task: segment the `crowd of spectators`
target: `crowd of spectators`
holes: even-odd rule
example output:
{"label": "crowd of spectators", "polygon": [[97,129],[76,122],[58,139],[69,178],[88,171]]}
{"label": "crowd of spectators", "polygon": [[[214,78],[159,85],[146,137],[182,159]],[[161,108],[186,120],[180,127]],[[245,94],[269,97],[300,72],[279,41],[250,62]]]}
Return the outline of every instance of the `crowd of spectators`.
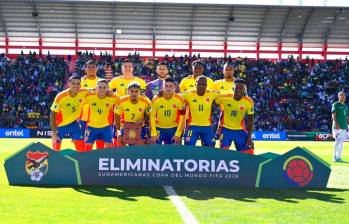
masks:
{"label": "crowd of spectators", "polygon": [[[330,114],[331,104],[337,100],[336,96],[338,91],[343,90],[349,93],[349,60],[315,61],[310,59],[302,60],[297,60],[290,56],[287,60],[275,60],[235,59],[229,58],[200,58],[205,64],[205,75],[215,80],[223,78],[222,69],[224,63],[229,62],[235,65],[235,76],[246,79],[248,84],[248,93],[255,102],[255,130],[272,131],[282,130],[305,131],[329,131],[331,127],[331,118]],[[121,66],[123,58],[114,59],[106,53],[101,53],[98,57],[90,52],[80,52],[72,69],[68,69],[71,59],[65,61],[60,57],[47,56],[43,59],[33,54],[27,56],[21,55],[15,60],[9,62],[4,55],[0,55],[0,75],[2,83],[0,87],[0,105],[2,106],[0,114],[0,127],[27,127],[31,125],[28,118],[28,112],[40,113],[40,121],[33,125],[42,128],[47,128],[49,124],[49,106],[57,93],[63,89],[64,81],[67,75],[75,74],[84,76],[84,63],[92,58],[97,64],[97,75],[102,78],[106,76],[106,67],[110,66],[115,77],[121,74]],[[162,60],[168,64],[170,74],[179,82],[186,76],[191,74],[191,61],[198,59],[200,55],[191,57],[187,56],[176,57],[165,56]],[[158,60],[144,59],[137,53],[127,55],[135,64],[135,75],[149,81],[156,78],[155,70]],[[213,116],[218,117],[218,110],[213,110]]]}
{"label": "crowd of spectators", "polygon": [[62,90],[66,79],[67,71],[67,64],[63,57],[51,56],[40,57],[34,53],[27,55],[20,54],[15,60],[9,60],[4,54],[0,55],[0,78],[1,82],[0,89],[0,127],[13,128],[27,127],[38,128],[49,128],[49,108],[57,93]]}

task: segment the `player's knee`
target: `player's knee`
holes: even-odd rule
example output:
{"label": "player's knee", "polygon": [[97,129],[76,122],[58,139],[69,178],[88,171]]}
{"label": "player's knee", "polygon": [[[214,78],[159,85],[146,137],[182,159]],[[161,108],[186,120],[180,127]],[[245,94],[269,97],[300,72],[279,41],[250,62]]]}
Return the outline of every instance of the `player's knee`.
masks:
{"label": "player's knee", "polygon": [[241,151],[242,153],[247,154],[254,155],[254,149],[249,149]]}

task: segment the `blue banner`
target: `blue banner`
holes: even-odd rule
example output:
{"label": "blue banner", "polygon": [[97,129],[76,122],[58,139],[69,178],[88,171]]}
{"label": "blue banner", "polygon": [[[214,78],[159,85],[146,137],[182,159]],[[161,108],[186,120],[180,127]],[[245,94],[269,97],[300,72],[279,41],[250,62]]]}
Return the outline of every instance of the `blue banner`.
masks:
{"label": "blue banner", "polygon": [[286,140],[286,132],[271,132],[255,131],[252,136],[252,139],[255,140],[269,140],[278,141],[282,141]]}
{"label": "blue banner", "polygon": [[0,129],[0,138],[28,138],[30,137],[30,133],[29,129]]}

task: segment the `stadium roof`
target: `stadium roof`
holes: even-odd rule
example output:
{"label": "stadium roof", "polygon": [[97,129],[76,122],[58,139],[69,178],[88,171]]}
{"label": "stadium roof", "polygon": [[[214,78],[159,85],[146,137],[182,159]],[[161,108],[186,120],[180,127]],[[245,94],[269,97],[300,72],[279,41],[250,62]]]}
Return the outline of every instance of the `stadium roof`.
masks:
{"label": "stadium roof", "polygon": [[[27,37],[34,38],[111,39],[115,37],[119,39],[150,40],[154,38],[158,40],[228,41],[257,42],[280,42],[328,43],[349,44],[349,7],[320,7],[316,5],[308,6],[285,6],[287,1],[264,1],[267,5],[242,5],[233,0],[231,4],[218,4],[224,1],[214,1],[215,4],[211,4],[207,1],[195,1],[174,4],[164,3],[160,0],[137,3],[133,2],[113,1],[42,1],[17,0],[7,1],[0,1],[0,37],[20,38]],[[334,2],[338,2],[342,5],[349,5],[349,1],[343,0],[324,0],[319,2],[323,5],[330,5]],[[309,5],[313,0],[294,0],[290,2]],[[244,4],[253,3],[249,0],[243,0]]]}

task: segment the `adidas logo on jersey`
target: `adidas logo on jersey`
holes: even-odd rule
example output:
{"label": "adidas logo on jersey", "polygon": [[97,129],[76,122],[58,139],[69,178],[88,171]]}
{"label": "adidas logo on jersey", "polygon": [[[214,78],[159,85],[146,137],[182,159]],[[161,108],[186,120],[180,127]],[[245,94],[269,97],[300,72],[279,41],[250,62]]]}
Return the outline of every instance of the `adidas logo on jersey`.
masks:
{"label": "adidas logo on jersey", "polygon": [[92,106],[96,106],[96,105],[95,101],[92,105]]}
{"label": "adidas logo on jersey", "polygon": [[194,87],[192,84],[188,86],[191,88]]}
{"label": "adidas logo on jersey", "polygon": [[195,99],[191,102],[197,102],[197,100]]}
{"label": "adidas logo on jersey", "polygon": [[128,107],[127,109],[126,107],[125,112],[129,112],[130,111]]}
{"label": "adidas logo on jersey", "polygon": [[233,106],[231,104],[227,104],[228,108],[229,107]]}
{"label": "adidas logo on jersey", "polygon": [[160,105],[159,108],[164,108],[164,106],[162,105]]}
{"label": "adidas logo on jersey", "polygon": [[66,104],[67,108],[68,107],[72,105],[69,103]]}
{"label": "adidas logo on jersey", "polygon": [[123,86],[121,87],[125,86],[122,82],[120,85],[121,86]]}

